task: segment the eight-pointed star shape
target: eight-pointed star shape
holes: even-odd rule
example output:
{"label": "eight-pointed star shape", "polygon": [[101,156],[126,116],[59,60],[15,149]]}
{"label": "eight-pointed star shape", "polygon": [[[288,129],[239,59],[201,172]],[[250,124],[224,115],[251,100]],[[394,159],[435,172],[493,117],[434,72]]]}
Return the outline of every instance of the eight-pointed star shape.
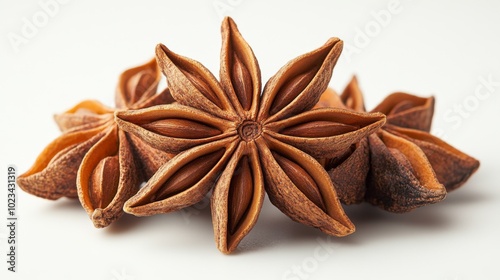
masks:
{"label": "eight-pointed star shape", "polygon": [[222,41],[220,82],[203,66],[198,62],[176,54],[163,45],[157,46],[157,59],[167,79],[170,90],[177,104],[166,105],[116,113],[116,121],[122,129],[133,133],[160,150],[179,154],[162,166],[140,191],[125,204],[125,211],[140,216],[170,212],[197,203],[213,188],[211,207],[215,237],[218,248],[225,253],[233,251],[241,240],[253,227],[259,215],[265,191],[275,206],[295,221],[318,228],[325,233],[337,236],[348,235],[354,231],[354,226],[344,212],[328,174],[314,157],[336,155],[384,125],[385,115],[378,113],[371,114],[331,108],[311,110],[329,83],[334,66],[342,50],[342,42],[334,37],[319,48],[296,58],[285,65],[267,82],[261,96],[261,83],[260,70],[255,56],[231,19],[226,17],[222,25]]}

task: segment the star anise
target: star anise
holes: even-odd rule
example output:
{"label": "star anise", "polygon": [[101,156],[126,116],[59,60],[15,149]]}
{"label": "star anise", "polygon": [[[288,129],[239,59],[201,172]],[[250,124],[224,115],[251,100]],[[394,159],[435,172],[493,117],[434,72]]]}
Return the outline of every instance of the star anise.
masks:
{"label": "star anise", "polygon": [[145,216],[174,211],[198,202],[214,187],[211,199],[211,207],[215,238],[219,250],[225,253],[232,252],[254,225],[260,212],[265,190],[274,205],[295,221],[318,228],[325,233],[337,236],[343,236],[354,232],[354,226],[344,212],[328,174],[314,158],[325,155],[334,156],[382,126],[386,117],[379,113],[370,114],[331,108],[311,110],[328,84],[334,67],[342,49],[342,42],[334,37],[320,48],[296,58],[282,68],[266,83],[261,97],[261,80],[259,66],[252,50],[240,34],[235,23],[228,17],[222,23],[222,40],[220,82],[199,62],[176,54],[163,45],[157,47],[157,59],[166,77],[173,97],[179,103],[152,107],[146,109],[117,112],[116,121],[122,129],[134,133],[153,146],[166,152],[179,153],[159,169],[140,191],[125,204],[124,211],[140,216]]}
{"label": "star anise", "polygon": [[[405,212],[424,205],[437,202],[443,199],[448,191],[456,189],[466,181],[479,167],[479,161],[469,156],[429,133],[434,109],[434,97],[424,98],[399,92],[390,95],[371,111],[384,113],[387,117],[387,122],[381,130],[356,144],[345,155],[325,161],[326,167],[337,189],[341,201],[347,204],[358,203],[364,200],[381,207],[386,210],[396,212]],[[365,111],[363,97],[356,78],[354,77],[340,96],[330,89],[323,94],[317,107],[334,107],[349,108],[355,111]]]}
{"label": "star anise", "polygon": [[121,216],[124,202],[138,191],[140,184],[151,176],[171,156],[166,153],[155,149],[137,137],[121,130],[114,121],[114,112],[127,109],[136,109],[173,101],[167,89],[157,95],[157,87],[161,77],[161,73],[154,59],[144,65],[127,70],[120,77],[116,94],[117,109],[110,108],[95,100],[85,100],[64,113],[55,116],[56,122],[63,133],[46,147],[29,170],[18,178],[18,185],[27,192],[43,198],[56,199],[63,197],[79,198],[82,205],[89,215],[96,227],[105,227]]}

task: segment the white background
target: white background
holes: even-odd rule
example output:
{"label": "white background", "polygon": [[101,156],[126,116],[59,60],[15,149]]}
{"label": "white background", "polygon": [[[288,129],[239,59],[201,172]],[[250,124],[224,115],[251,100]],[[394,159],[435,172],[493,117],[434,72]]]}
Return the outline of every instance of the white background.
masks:
{"label": "white background", "polygon": [[[6,255],[7,228],[2,221],[0,229],[1,279],[71,279],[138,280],[210,278],[217,279],[499,279],[500,223],[500,192],[498,176],[500,101],[500,6],[498,1],[421,1],[400,0],[389,10],[390,0],[370,1],[274,1],[235,0],[179,1],[66,1],[48,14],[40,4],[50,1],[8,1],[0,0],[0,83],[1,113],[0,218],[6,220],[6,169],[9,164],[17,165],[19,174],[27,170],[44,147],[60,133],[51,118],[84,99],[97,99],[111,105],[118,75],[127,68],[144,62],[153,56],[155,44],[162,42],[174,51],[200,61],[215,73],[219,72],[220,23],[223,15],[232,15],[260,62],[264,82],[291,58],[321,46],[330,37],[339,37],[345,41],[346,48],[334,71],[331,87],[341,90],[353,74],[357,75],[366,96],[367,107],[372,108],[387,94],[400,90],[424,96],[434,95],[437,100],[433,133],[443,135],[449,143],[481,160],[481,168],[461,189],[449,194],[444,202],[401,215],[387,213],[365,204],[345,208],[357,228],[357,232],[347,238],[330,238],[318,231],[293,222],[266,201],[258,223],[234,255],[227,256],[218,252],[214,244],[209,209],[202,205],[181,212],[145,218],[125,217],[107,229],[95,229],[78,202],[66,199],[47,201],[18,191],[18,273],[7,272]],[[40,26],[24,37],[22,31],[27,22],[36,23]],[[12,36],[23,36],[23,43],[11,43]],[[483,79],[493,81],[489,88],[484,86]],[[380,20],[382,14],[391,16]]]}

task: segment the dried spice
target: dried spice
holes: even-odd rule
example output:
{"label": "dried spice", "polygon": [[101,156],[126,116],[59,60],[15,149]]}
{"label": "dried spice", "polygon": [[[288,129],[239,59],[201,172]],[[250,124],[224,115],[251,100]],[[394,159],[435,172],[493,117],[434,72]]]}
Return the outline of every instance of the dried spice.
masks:
{"label": "dried spice", "polygon": [[[327,87],[343,45],[341,40],[333,38],[317,49],[291,60],[270,78],[262,91],[260,68],[252,50],[241,35],[232,19],[225,18],[222,25],[222,40],[220,80],[198,62],[175,53],[162,44],[157,46],[155,59],[141,66],[127,70],[120,77],[116,95],[116,108],[109,108],[96,101],[86,100],[55,118],[63,134],[46,147],[29,170],[18,178],[19,186],[27,192],[45,198],[78,197],[96,227],[105,227],[127,212],[141,217],[170,212],[198,203],[212,190],[211,208],[215,239],[218,249],[230,254],[256,224],[266,192],[274,205],[293,220],[317,228],[330,235],[344,236],[356,230],[340,204],[353,204],[367,201],[391,212],[405,212],[443,199],[448,192],[461,186],[479,167],[479,162],[429,133],[434,109],[434,98],[423,98],[404,93],[392,94],[367,114],[358,82],[354,77],[340,96]],[[169,88],[156,93],[162,72],[166,75]]]}
{"label": "dried spice", "polygon": [[262,96],[260,70],[255,56],[231,19],[226,18],[222,25],[222,40],[220,82],[203,66],[198,62],[176,54],[163,45],[157,46],[157,59],[168,81],[171,93],[177,104],[165,105],[143,109],[116,112],[117,122],[123,130],[133,133],[156,148],[177,155],[159,169],[140,191],[125,204],[125,211],[140,216],[170,212],[197,203],[213,188],[211,207],[215,238],[218,248],[225,253],[231,253],[254,225],[260,212],[265,191],[275,206],[295,221],[318,228],[329,235],[342,236],[353,233],[354,227],[342,209],[328,174],[314,158],[323,155],[334,156],[375,131],[385,123],[385,115],[378,113],[371,114],[331,108],[310,110],[326,88],[331,77],[333,68],[342,50],[342,42],[336,38],[331,39],[323,46],[291,61],[278,71],[265,85]]}
{"label": "dried spice", "polygon": [[[454,190],[464,183],[479,167],[479,161],[469,156],[429,133],[434,109],[434,97],[423,98],[408,94],[399,92],[390,95],[370,112],[381,112],[387,116],[387,122],[382,129],[356,144],[342,156],[328,159],[323,161],[336,187],[341,201],[348,204],[357,203],[365,200],[386,210],[394,212],[405,212],[424,205],[437,202],[443,199],[448,191]],[[332,107],[349,108],[355,111],[365,111],[363,97],[356,78],[353,78],[340,97],[330,89],[323,94],[316,107]]]}
{"label": "dried spice", "polygon": [[159,104],[169,103],[173,101],[167,89],[157,95],[157,87],[162,75],[154,59],[144,65],[127,70],[120,77],[116,95],[117,109],[110,108],[97,101],[91,100],[84,101],[62,114],[54,116],[63,134],[48,145],[37,158],[33,166],[25,173],[18,178],[18,184],[24,191],[43,198],[56,199],[63,197],[79,198],[82,205],[89,215],[96,227],[105,227],[121,216],[124,202],[138,191],[139,185],[146,180],[165,162],[170,158],[169,154],[155,149],[137,137],[119,129],[114,120],[114,112],[127,109],[137,109]]}

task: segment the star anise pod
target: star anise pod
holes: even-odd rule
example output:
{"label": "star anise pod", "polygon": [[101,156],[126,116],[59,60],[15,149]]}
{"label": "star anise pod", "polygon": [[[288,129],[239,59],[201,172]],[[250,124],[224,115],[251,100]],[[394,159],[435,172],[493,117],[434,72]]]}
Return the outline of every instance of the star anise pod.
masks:
{"label": "star anise pod", "polygon": [[[479,161],[469,156],[429,133],[434,109],[434,97],[424,98],[399,92],[390,95],[371,111],[384,113],[387,117],[387,122],[381,130],[368,137],[366,141],[361,141],[353,146],[350,151],[339,157],[330,159],[324,163],[337,189],[341,201],[348,204],[359,203],[364,200],[393,212],[405,212],[424,205],[437,202],[443,199],[448,191],[456,189],[466,181],[479,167]],[[329,89],[323,95],[316,107],[334,107],[349,108],[355,111],[365,111],[363,97],[356,78],[354,77],[340,96]]]}
{"label": "star anise pod", "polygon": [[120,77],[116,93],[116,101],[117,109],[110,108],[95,100],[85,100],[64,113],[55,116],[55,120],[63,133],[46,147],[29,170],[18,178],[18,185],[27,192],[43,198],[56,199],[63,197],[79,198],[82,205],[89,215],[96,227],[105,227],[121,216],[124,202],[138,191],[140,184],[151,176],[171,156],[166,153],[155,149],[136,136],[123,131],[114,123],[114,113],[121,110],[142,108],[174,101],[167,90],[157,94],[157,87],[162,75],[154,59],[144,65],[127,70]]}
{"label": "star anise pod", "polygon": [[119,126],[126,131],[134,133],[155,147],[169,153],[179,153],[159,169],[140,191],[125,204],[125,211],[140,216],[144,216],[174,211],[198,202],[214,187],[211,199],[211,207],[215,238],[219,250],[225,253],[233,251],[241,240],[253,227],[260,212],[265,190],[274,205],[295,221],[318,228],[325,233],[337,236],[343,236],[354,232],[354,226],[344,212],[328,174],[314,158],[323,155],[335,155],[382,126],[386,116],[378,113],[370,114],[331,108],[310,111],[328,85],[335,64],[342,50],[342,42],[336,38],[331,39],[323,46],[291,61],[282,68],[266,83],[261,97],[261,80],[259,66],[252,50],[239,32],[236,25],[229,17],[222,23],[222,40],[220,82],[199,62],[176,54],[163,45],[157,47],[157,59],[167,79],[172,95],[178,104],[158,106],[140,110],[123,111],[116,114]]}

